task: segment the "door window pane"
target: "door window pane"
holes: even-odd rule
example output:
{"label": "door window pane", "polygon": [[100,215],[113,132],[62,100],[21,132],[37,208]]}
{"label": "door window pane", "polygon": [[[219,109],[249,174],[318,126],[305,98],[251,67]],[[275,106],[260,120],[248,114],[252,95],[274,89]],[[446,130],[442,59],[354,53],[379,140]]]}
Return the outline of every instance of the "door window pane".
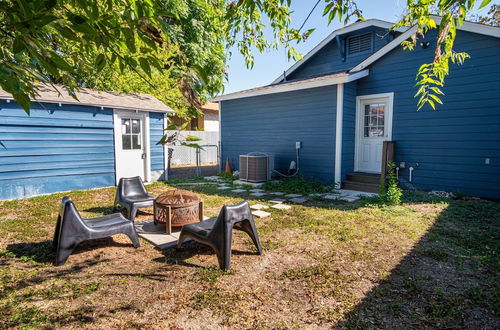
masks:
{"label": "door window pane", "polygon": [[127,119],[123,118],[122,121],[122,150],[138,150],[142,149],[141,120],[139,119]]}
{"label": "door window pane", "polygon": [[140,120],[138,120],[134,119],[133,121],[132,119],[132,133],[136,133],[134,134],[140,133]]}
{"label": "door window pane", "polygon": [[122,119],[122,134],[130,133],[130,119]]}
{"label": "door window pane", "polygon": [[131,148],[131,136],[129,135],[122,135],[122,146],[123,150],[130,150]]}
{"label": "door window pane", "polygon": [[380,137],[384,136],[385,108],[385,104],[381,103],[374,103],[372,104],[366,104],[364,110],[365,117],[364,124],[364,137]]}
{"label": "door window pane", "polygon": [[132,149],[141,149],[141,145],[140,136],[138,135],[132,135]]}

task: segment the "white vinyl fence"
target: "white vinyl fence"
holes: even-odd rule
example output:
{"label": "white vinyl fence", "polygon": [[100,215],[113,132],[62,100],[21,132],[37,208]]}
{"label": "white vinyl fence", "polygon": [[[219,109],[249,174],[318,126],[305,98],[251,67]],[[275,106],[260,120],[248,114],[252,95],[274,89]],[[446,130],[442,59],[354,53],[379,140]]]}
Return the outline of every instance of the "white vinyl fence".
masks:
{"label": "white vinyl fence", "polygon": [[[197,152],[197,149],[185,146],[174,146],[168,147],[174,150],[173,151],[171,161],[171,166],[182,165],[200,165],[217,164],[219,161],[218,157],[219,139],[219,132],[209,131],[182,131],[180,135],[189,135],[196,136],[202,139],[202,140],[195,142],[204,148]],[[197,161],[197,157],[199,157],[199,164]]]}

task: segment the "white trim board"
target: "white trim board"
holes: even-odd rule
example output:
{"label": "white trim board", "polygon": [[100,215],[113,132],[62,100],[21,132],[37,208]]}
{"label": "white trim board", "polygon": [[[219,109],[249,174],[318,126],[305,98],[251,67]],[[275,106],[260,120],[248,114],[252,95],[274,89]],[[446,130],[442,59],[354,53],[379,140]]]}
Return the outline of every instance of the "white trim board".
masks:
{"label": "white trim board", "polygon": [[255,96],[273,94],[299,90],[346,83],[368,76],[369,72],[368,69],[351,74],[347,73],[340,73],[314,78],[268,86],[236,92],[219,96],[211,100],[213,102],[218,102],[226,100],[236,99]]}
{"label": "white trim board", "polygon": [[[334,31],[324,39],[316,46],[310,51],[300,60],[293,64],[289,69],[285,71],[285,75],[287,76],[295,71],[327,44],[333,40],[334,40],[336,36],[346,34],[358,30],[371,26],[374,26],[386,29],[393,27],[394,23],[389,22],[376,19],[369,19],[367,20],[354,23],[341,28]],[[273,80],[272,84],[280,83],[283,79],[283,74],[282,74],[274,80]],[[398,28],[398,32],[403,32],[407,29],[406,28]]]}
{"label": "white trim board", "polygon": [[222,103],[220,102],[219,101],[218,105],[219,131],[219,141],[218,145],[219,159],[218,158],[219,164],[219,172],[222,172],[222,162],[223,164],[222,155],[222,112],[221,114],[222,108]]}
{"label": "white trim board", "polygon": [[[366,69],[370,65],[388,53],[401,44],[405,40],[411,37],[411,35],[415,33],[418,27],[415,25],[402,34],[397,37],[389,43],[371,55],[348,72],[357,72]],[[496,27],[477,23],[469,22],[465,21],[461,27],[457,27],[458,30],[481,34],[490,36],[500,38],[500,27]],[[441,21],[441,17],[433,16],[432,17],[439,25]]]}
{"label": "white trim board", "polygon": [[[164,167],[164,176],[163,180],[166,181],[168,181],[168,148],[167,144],[164,144],[163,147]],[[168,126],[168,114],[165,114],[164,117],[163,121],[163,125],[164,131],[163,129],[163,134],[166,134],[167,132],[166,130]]]}
{"label": "white trim board", "polygon": [[365,95],[361,95],[356,97],[355,139],[354,162],[354,171],[360,171],[359,166],[359,158],[360,134],[359,136],[360,128],[363,124],[364,116],[360,116],[361,106],[361,100],[373,100],[388,99],[388,105],[386,114],[387,124],[385,128],[386,132],[385,140],[390,141],[392,140],[393,121],[394,101],[394,92],[388,92],[390,93],[385,93]]}
{"label": "white trim board", "polygon": [[344,96],[344,84],[338,84],[337,87],[336,118],[336,129],[335,152],[335,166],[334,183],[336,188],[340,188],[341,184],[341,177],[342,155],[342,145],[343,123],[343,108],[344,104],[343,100]]}

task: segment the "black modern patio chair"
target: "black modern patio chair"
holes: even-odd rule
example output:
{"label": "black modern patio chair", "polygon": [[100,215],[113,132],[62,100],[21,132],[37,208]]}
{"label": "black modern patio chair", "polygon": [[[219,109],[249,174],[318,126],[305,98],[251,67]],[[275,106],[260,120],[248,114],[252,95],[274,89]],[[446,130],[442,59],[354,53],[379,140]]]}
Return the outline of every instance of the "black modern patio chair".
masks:
{"label": "black modern patio chair", "polygon": [[77,210],[75,205],[69,197],[65,196],[61,202],[61,206],[55,229],[53,245],[56,249],[55,266],[63,265],[71,254],[76,246],[84,241],[101,238],[105,238],[117,234],[125,234],[130,238],[135,248],[141,247],[133,222],[125,218],[119,213],[111,214],[94,218],[82,218]]}
{"label": "black modern patio chair", "polygon": [[147,191],[140,176],[135,177],[127,178],[121,178],[118,185],[115,197],[115,207],[119,204],[127,209],[127,217],[133,222],[137,214],[138,209],[145,208],[153,206],[155,196],[150,195]]}
{"label": "black modern patio chair", "polygon": [[215,252],[217,256],[220,268],[224,270],[230,269],[231,263],[232,228],[246,232],[250,236],[258,251],[259,255],[262,255],[262,250],[255,224],[248,202],[245,201],[234,205],[227,205],[222,208],[218,216],[201,222],[185,225],[182,227],[177,245],[179,249],[185,239],[190,238],[202,244],[210,246]]}

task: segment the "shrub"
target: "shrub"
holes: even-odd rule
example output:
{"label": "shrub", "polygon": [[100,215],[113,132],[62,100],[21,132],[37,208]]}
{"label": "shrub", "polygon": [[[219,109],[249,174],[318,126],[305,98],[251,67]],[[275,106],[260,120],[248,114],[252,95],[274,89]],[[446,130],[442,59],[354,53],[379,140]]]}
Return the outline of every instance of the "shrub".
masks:
{"label": "shrub", "polygon": [[384,181],[381,185],[381,189],[380,198],[383,203],[390,205],[397,205],[401,204],[402,189],[398,187],[398,180],[396,176],[396,166],[394,162],[389,162],[388,165],[387,188]]}
{"label": "shrub", "polygon": [[234,180],[238,179],[238,177],[233,175],[232,173],[222,172],[218,173],[218,175],[221,179],[228,182],[232,182]]}

